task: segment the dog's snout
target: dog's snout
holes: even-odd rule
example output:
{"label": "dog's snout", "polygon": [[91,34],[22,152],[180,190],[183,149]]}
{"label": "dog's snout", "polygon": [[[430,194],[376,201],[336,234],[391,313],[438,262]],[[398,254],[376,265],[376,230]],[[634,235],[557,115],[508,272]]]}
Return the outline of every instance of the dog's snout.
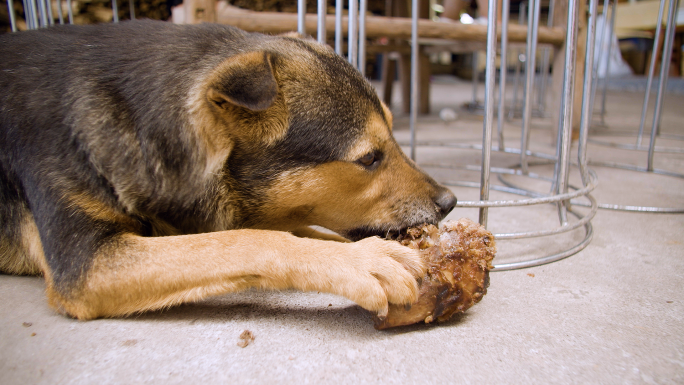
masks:
{"label": "dog's snout", "polygon": [[456,205],[457,201],[456,197],[449,189],[442,187],[439,191],[435,199],[435,202],[439,208],[439,212],[442,219],[448,215],[452,211]]}

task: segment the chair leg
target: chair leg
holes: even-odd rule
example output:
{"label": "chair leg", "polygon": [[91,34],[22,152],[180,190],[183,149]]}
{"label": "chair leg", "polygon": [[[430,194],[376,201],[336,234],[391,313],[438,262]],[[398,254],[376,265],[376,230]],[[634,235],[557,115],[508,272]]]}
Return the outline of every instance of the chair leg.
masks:
{"label": "chair leg", "polygon": [[430,114],[430,73],[431,75],[429,56],[421,51],[419,54],[419,114]]}
{"label": "chair leg", "polygon": [[[423,52],[419,52],[419,59],[418,100],[418,114],[429,114],[430,110],[430,69],[429,56]],[[402,88],[403,111],[406,115],[410,113],[410,92],[411,56],[406,54],[402,54],[400,65],[400,80]]]}
{"label": "chair leg", "polygon": [[411,55],[407,54],[400,54],[400,82],[402,89],[402,105],[404,114],[409,114],[411,102],[410,101],[411,77]]}
{"label": "chair leg", "polygon": [[385,53],[382,57],[382,80],[383,100],[387,107],[391,109],[392,99],[393,85],[396,73],[396,61],[391,59],[389,53]]}

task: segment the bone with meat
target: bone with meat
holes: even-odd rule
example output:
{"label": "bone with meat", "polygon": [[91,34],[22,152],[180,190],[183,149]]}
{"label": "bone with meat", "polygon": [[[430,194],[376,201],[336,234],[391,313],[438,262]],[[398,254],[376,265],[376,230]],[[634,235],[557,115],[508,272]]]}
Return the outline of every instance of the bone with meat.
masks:
{"label": "bone with meat", "polygon": [[422,321],[426,323],[447,321],[454,314],[463,312],[482,299],[489,285],[489,274],[496,251],[494,236],[482,226],[466,218],[455,221],[445,221],[439,229],[433,225],[426,225],[410,228],[396,238],[403,245],[418,250],[428,265],[428,269],[420,284],[418,301],[410,305],[390,305],[388,315],[383,318],[374,316],[375,328],[380,330],[397,326],[413,324]]}

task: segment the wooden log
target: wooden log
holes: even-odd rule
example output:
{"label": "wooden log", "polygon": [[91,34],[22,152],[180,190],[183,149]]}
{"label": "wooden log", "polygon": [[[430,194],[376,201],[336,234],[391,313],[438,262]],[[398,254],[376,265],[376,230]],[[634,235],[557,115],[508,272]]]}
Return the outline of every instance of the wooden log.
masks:
{"label": "wooden log", "polygon": [[217,17],[215,1],[213,0],[184,0],[183,3],[185,20],[184,21],[185,24],[193,24],[203,22],[216,22],[216,17]]}
{"label": "wooden log", "polygon": [[[217,23],[232,25],[247,31],[267,33],[283,33],[297,30],[297,15],[289,13],[257,12],[242,10],[236,11],[232,9],[228,11],[218,11],[217,18]],[[428,20],[418,20],[418,33],[420,38],[435,38],[453,40],[487,41],[487,25],[435,22]],[[369,38],[384,37],[403,39],[409,39],[411,35],[411,18],[367,16],[366,33]],[[539,26],[538,41],[559,46],[563,44],[565,32],[563,28],[551,28]],[[509,42],[522,42],[526,40],[527,26],[510,24],[508,34]],[[315,34],[317,29],[317,16],[313,14],[307,14],[305,21],[306,33]],[[334,15],[327,15],[326,26],[327,33],[332,34],[335,30]],[[343,33],[347,33],[348,22],[346,15],[342,21]]]}

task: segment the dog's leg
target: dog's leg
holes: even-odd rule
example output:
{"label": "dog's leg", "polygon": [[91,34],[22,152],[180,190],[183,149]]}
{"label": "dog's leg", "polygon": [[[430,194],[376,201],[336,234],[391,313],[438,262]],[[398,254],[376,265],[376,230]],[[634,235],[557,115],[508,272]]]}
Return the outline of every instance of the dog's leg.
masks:
{"label": "dog's leg", "polygon": [[292,231],[292,234],[298,237],[326,240],[341,242],[351,242],[348,239],[336,234],[332,233],[327,233],[319,231],[307,226],[303,226]]}
{"label": "dog's leg", "polygon": [[417,297],[417,277],[423,277],[424,265],[416,252],[397,243],[372,237],[352,244],[295,237],[289,233],[257,230],[233,230],[229,231],[192,235],[161,237],[143,237],[132,235],[121,235],[99,248],[88,271],[79,285],[68,293],[61,293],[48,283],[48,295],[53,306],[79,319],[124,315],[201,299],[208,296],[237,291],[252,287],[267,289],[293,289],[334,293],[349,298],[368,310],[375,311],[380,315],[386,314],[389,302],[399,304],[412,303]]}

